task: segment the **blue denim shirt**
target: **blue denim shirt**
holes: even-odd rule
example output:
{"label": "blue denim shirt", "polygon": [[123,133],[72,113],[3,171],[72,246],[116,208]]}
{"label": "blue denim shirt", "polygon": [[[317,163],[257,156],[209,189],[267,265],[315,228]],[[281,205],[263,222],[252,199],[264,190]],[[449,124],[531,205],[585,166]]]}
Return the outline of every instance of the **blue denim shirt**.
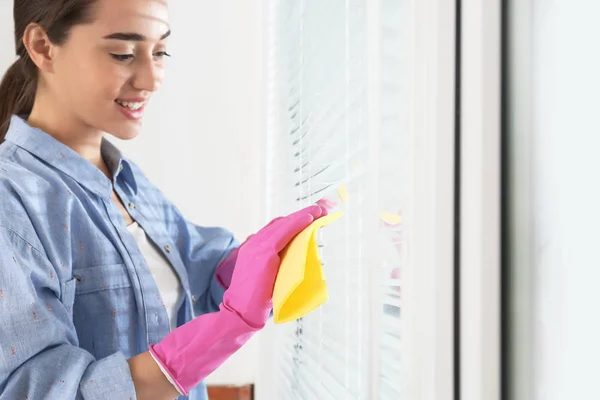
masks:
{"label": "blue denim shirt", "polygon": [[[214,277],[215,266],[239,245],[230,232],[220,228],[199,227],[186,220],[175,206],[148,180],[134,163],[123,158],[120,152],[105,139],[102,145],[102,154],[113,175],[112,183],[102,172],[72,150],[41,130],[30,127],[23,119],[14,116],[5,142],[0,145],[0,399],[47,399],[128,400],[136,397],[127,359],[147,350],[149,344],[157,343],[169,333],[169,320],[153,277],[119,210],[111,199],[113,186],[130,213],[173,266],[186,293],[177,315],[178,326],[201,314],[217,311],[224,292]],[[203,382],[189,394],[189,399],[198,400],[208,399]]]}

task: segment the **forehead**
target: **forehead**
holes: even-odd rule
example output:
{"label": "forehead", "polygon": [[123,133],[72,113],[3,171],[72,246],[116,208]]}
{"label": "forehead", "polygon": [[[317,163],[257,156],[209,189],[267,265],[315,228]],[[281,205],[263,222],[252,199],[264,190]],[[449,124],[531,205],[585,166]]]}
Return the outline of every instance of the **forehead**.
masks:
{"label": "forehead", "polygon": [[95,20],[93,24],[99,30],[101,34],[106,35],[117,32],[135,33],[139,33],[147,37],[151,40],[157,40],[170,29],[168,4],[167,0],[98,0],[95,9],[94,14]]}

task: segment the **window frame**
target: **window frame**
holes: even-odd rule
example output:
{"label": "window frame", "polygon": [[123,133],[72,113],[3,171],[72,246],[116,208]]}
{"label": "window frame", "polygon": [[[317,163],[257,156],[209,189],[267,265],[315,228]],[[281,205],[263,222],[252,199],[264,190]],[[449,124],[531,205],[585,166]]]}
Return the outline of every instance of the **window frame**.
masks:
{"label": "window frame", "polygon": [[502,143],[503,7],[503,0],[459,0],[460,8],[460,153],[459,268],[460,305],[459,312],[460,327],[458,383],[460,383],[459,400],[498,400],[502,399],[502,256]]}

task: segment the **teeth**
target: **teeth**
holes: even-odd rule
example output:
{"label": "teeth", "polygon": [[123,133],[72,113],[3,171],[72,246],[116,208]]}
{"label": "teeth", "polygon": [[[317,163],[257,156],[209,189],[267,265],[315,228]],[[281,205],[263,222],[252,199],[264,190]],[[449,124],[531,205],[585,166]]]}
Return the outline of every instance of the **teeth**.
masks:
{"label": "teeth", "polygon": [[116,102],[122,106],[123,106],[135,111],[136,110],[140,109],[145,103],[143,102],[124,102],[117,100]]}

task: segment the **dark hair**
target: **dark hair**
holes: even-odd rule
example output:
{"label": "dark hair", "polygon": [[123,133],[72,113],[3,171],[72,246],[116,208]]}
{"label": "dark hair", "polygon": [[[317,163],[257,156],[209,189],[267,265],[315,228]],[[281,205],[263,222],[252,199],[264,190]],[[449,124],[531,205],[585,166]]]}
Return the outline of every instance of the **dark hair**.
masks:
{"label": "dark hair", "polygon": [[11,115],[29,114],[33,106],[37,87],[38,77],[37,68],[29,56],[23,41],[23,37],[28,24],[37,23],[46,31],[49,39],[53,44],[60,45],[65,42],[72,27],[84,23],[90,22],[92,17],[91,7],[96,0],[14,0],[14,17],[16,54],[19,58],[6,72],[0,83],[0,144],[3,140],[9,127]]}

